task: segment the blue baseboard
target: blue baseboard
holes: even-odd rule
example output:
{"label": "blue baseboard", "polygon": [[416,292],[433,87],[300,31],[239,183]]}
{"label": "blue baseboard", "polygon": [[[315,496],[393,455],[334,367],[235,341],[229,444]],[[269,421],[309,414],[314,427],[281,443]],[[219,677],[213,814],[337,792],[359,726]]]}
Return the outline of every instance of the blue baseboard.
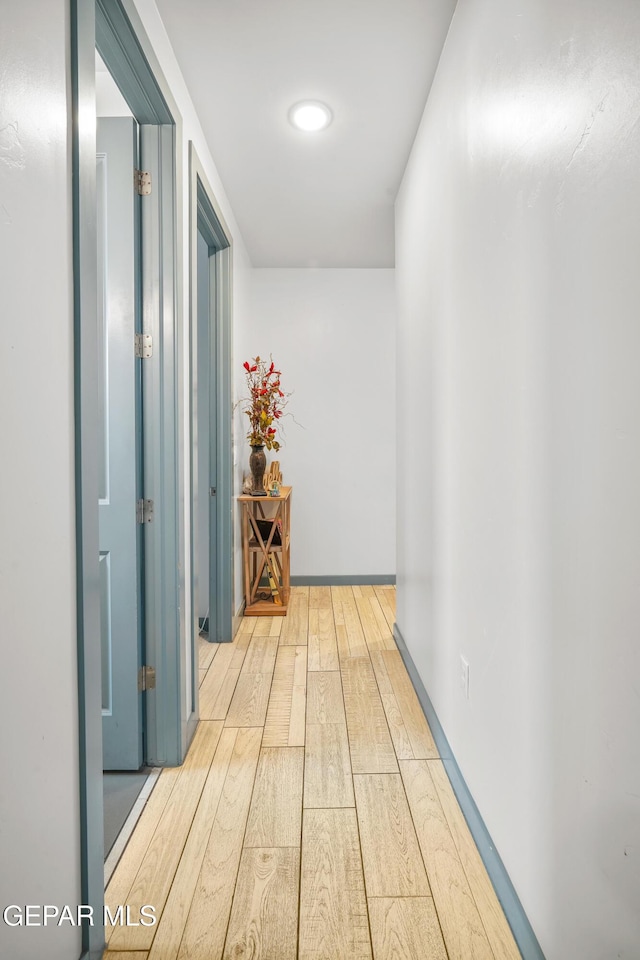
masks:
{"label": "blue baseboard", "polygon": [[543,953],[507,872],[460,770],[426,689],[412,659],[400,630],[395,623],[393,633],[398,647],[431,730],[442,761],[458,801],[514,936],[523,960],[545,960]]}
{"label": "blue baseboard", "polygon": [[397,582],[395,575],[346,575],[312,576],[291,576],[290,581],[292,586],[320,586],[363,585],[393,585]]}

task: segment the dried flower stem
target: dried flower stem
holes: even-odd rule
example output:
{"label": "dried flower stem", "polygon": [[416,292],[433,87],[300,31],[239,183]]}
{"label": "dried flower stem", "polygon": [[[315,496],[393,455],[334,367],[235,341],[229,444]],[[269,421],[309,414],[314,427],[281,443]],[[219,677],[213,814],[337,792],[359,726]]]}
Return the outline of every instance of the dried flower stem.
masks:
{"label": "dried flower stem", "polygon": [[280,445],[276,438],[276,421],[282,417],[287,401],[285,393],[281,389],[280,374],[271,358],[269,364],[258,356],[243,364],[245,370],[249,396],[242,401],[245,414],[249,417],[249,427],[247,438],[252,446],[264,445],[270,450],[279,450]]}

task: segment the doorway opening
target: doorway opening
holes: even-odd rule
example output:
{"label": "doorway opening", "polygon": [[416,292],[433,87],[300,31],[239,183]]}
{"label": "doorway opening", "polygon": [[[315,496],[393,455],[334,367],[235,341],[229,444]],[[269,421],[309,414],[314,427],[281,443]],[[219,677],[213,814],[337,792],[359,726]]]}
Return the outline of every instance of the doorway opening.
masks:
{"label": "doorway opening", "polygon": [[139,680],[145,659],[144,640],[143,538],[138,506],[144,495],[142,448],[142,351],[133,348],[142,331],[140,219],[142,199],[133,172],[140,169],[139,126],[102,59],[96,50],[96,164],[98,371],[99,517],[103,759],[104,849],[106,861],[146,782],[143,694]]}
{"label": "doorway opening", "polygon": [[[191,588],[193,617],[192,642],[194,662],[197,636],[202,635],[211,642],[230,642],[233,638],[232,421],[231,383],[231,253],[230,234],[218,207],[192,142],[190,146],[191,276],[191,418]],[[191,676],[192,719],[188,733],[189,740],[197,719],[198,671],[194,670]]]}
{"label": "doorway opening", "polygon": [[195,314],[193,392],[194,396],[193,433],[193,455],[197,470],[197,481],[194,485],[195,538],[194,553],[194,594],[200,635],[212,641],[216,640],[217,625],[215,605],[217,598],[211,595],[211,581],[215,576],[215,568],[211,569],[210,545],[216,543],[215,513],[210,502],[217,494],[215,429],[217,420],[215,406],[215,391],[212,396],[209,370],[212,353],[215,348],[215,311],[212,318],[211,305],[215,298],[209,261],[210,256],[209,245],[199,227],[197,233],[197,302]]}

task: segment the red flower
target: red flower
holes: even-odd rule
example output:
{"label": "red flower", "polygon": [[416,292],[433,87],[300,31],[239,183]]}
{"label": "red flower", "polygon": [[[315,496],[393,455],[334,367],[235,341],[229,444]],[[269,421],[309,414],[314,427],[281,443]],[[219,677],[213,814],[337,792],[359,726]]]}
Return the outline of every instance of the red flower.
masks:
{"label": "red flower", "polygon": [[279,398],[283,398],[283,407],[287,396],[280,388],[280,371],[276,370],[273,360],[269,363],[258,356],[243,363],[249,395],[243,411],[249,416],[250,426],[246,437],[253,443],[257,443],[261,438],[267,445],[269,449],[279,450],[279,445],[276,440],[276,428],[268,425],[283,416]]}

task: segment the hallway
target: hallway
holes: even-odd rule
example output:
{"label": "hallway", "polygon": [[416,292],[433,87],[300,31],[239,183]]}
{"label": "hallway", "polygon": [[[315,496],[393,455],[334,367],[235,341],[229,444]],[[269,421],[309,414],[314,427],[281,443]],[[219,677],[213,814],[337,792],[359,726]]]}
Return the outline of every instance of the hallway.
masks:
{"label": "hallway", "polygon": [[155,907],[157,926],[109,927],[106,960],[224,960],[241,957],[267,960],[347,960],[372,957],[377,960],[515,960],[520,955],[452,791],[392,634],[395,611],[395,587],[341,587],[294,587],[287,618],[245,618],[232,645],[200,645],[200,724],[184,765],[162,773],[108,887],[105,901],[113,912],[119,904],[128,904],[134,920],[143,904]]}

